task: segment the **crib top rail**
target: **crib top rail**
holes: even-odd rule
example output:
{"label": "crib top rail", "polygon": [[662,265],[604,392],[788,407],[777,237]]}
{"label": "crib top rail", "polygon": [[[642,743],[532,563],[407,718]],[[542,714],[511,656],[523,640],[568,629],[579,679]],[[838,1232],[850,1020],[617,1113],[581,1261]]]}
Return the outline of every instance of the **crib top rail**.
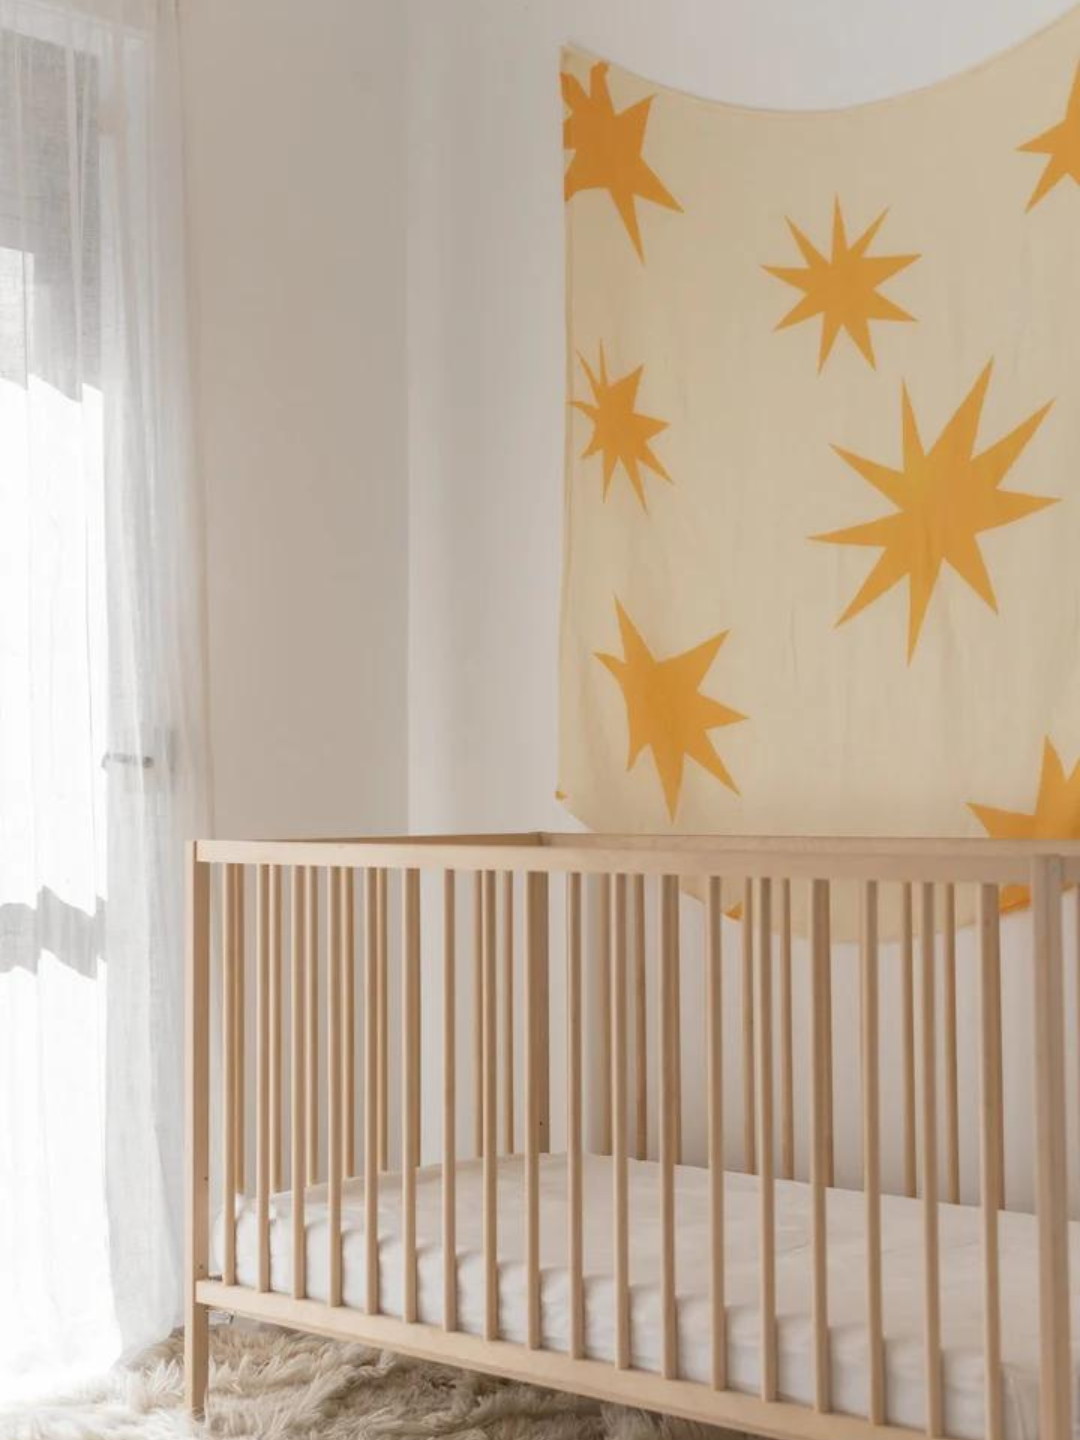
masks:
{"label": "crib top rail", "polygon": [[1023,884],[1030,880],[1034,862],[1051,858],[1060,862],[1063,883],[1080,883],[1080,841],[971,838],[799,837],[581,834],[548,832],[502,834],[394,836],[272,840],[198,840],[195,855],[200,862],[226,864],[476,871],[481,870],[552,873],[659,875],[690,878],[719,874],[735,880],[779,875],[787,878],[995,884]]}

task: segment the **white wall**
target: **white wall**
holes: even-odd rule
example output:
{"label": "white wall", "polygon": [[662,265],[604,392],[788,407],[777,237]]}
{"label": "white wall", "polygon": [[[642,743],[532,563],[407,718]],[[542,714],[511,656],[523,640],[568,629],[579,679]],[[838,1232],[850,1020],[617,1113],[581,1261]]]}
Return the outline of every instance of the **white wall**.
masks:
{"label": "white wall", "polygon": [[396,0],[180,0],[192,309],[199,450],[207,504],[210,701],[218,834],[337,834],[405,829],[407,798],[406,698],[407,590],[404,117],[405,15]]}
{"label": "white wall", "polygon": [[409,679],[411,826],[417,830],[491,827],[566,828],[572,823],[552,798],[556,779],[556,686],[564,405],[562,113],[557,76],[560,44],[575,41],[658,82],[738,103],[782,107],[835,107],[899,92],[943,78],[1017,41],[1069,7],[1069,0],[910,0],[900,4],[838,0],[409,0],[409,294],[410,574]]}

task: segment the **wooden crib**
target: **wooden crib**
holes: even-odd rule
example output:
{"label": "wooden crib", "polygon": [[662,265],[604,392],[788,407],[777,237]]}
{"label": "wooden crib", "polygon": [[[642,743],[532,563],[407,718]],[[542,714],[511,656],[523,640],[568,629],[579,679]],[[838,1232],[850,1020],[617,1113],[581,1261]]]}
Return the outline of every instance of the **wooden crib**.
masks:
{"label": "wooden crib", "polygon": [[[529,834],[394,840],[200,841],[189,849],[187,1020],[187,1399],[201,1414],[207,1385],[209,1312],[217,1310],[757,1434],[842,1440],[909,1433],[1064,1438],[1073,1434],[1070,1255],[1069,1062],[1080,990],[1072,976],[1077,920],[1080,845],[962,841],[613,837]],[[1030,1118],[1005,1131],[1016,1086],[1030,1099]],[[1030,1173],[1015,1185],[1005,1161],[1015,1139]]]}

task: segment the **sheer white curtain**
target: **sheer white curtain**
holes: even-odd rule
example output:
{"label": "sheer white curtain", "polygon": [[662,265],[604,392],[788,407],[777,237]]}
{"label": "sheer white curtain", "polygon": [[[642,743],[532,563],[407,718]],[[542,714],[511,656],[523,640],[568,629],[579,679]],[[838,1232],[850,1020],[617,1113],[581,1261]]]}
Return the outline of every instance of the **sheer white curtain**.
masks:
{"label": "sheer white curtain", "polygon": [[171,1328],[180,1311],[182,1104],[182,979],[181,840],[201,829],[204,786],[200,521],[190,470],[184,323],[178,95],[173,0],[0,0],[0,1399],[28,1392],[50,1375],[95,1367]]}

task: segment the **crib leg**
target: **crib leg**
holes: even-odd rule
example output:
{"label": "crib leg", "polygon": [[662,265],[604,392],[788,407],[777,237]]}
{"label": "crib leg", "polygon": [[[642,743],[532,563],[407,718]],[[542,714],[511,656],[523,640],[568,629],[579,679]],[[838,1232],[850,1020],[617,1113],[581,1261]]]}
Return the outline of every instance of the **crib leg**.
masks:
{"label": "crib leg", "polygon": [[185,1328],[185,1406],[194,1419],[204,1418],[209,1366],[209,1310],[192,1299],[188,1305]]}

